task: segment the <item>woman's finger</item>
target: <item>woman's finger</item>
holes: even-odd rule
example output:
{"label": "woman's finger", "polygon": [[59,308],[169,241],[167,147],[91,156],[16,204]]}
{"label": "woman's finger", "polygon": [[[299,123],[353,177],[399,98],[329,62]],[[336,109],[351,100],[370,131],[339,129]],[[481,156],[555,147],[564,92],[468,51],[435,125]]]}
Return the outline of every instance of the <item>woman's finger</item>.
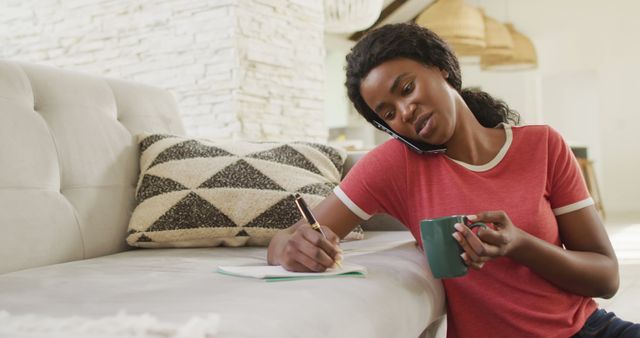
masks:
{"label": "woman's finger", "polygon": [[460,223],[455,223],[454,227],[457,231],[458,235],[459,233],[469,245],[476,255],[480,256],[484,254],[485,249],[481,240],[476,236],[471,229],[464,225]]}
{"label": "woman's finger", "polygon": [[287,260],[282,263],[282,265],[286,270],[296,272],[312,272],[312,270],[311,270],[302,264],[292,259],[291,260]]}
{"label": "woman's finger", "polygon": [[[318,243],[327,242],[321,235],[319,240],[314,235],[304,234],[304,237],[294,242],[293,245],[299,252],[303,254],[314,262],[314,263],[322,266],[321,268],[310,265],[302,261],[300,261],[311,269],[311,270],[316,271],[320,270],[324,271],[324,269],[332,267],[335,263],[333,257],[328,253],[320,246],[318,246]],[[311,242],[306,236],[312,237]]]}
{"label": "woman's finger", "polygon": [[508,240],[505,234],[501,232],[490,229],[482,229],[476,234],[483,242],[491,244],[497,246],[501,246],[507,244]]}
{"label": "woman's finger", "polygon": [[478,259],[478,255],[463,236],[460,232],[456,232],[451,236],[453,236],[463,249],[465,254],[466,254],[466,257],[471,257],[469,258],[473,261]]}
{"label": "woman's finger", "polygon": [[484,265],[490,258],[485,256],[486,257],[480,257],[476,260],[471,260],[465,251],[461,256],[467,266],[471,268],[477,269],[481,269]]}
{"label": "woman's finger", "polygon": [[485,257],[491,258],[501,256],[502,254],[502,245],[499,245],[485,241],[483,235],[485,233],[488,231],[496,231],[489,229],[481,229],[477,236],[481,240],[482,244],[482,251],[480,252],[474,251],[480,258]]}
{"label": "woman's finger", "polygon": [[486,211],[480,213],[476,215],[470,215],[466,217],[473,222],[479,222],[492,223],[499,228],[503,228],[508,222],[510,222],[508,217],[504,211]]}
{"label": "woman's finger", "polygon": [[336,234],[334,233],[332,229],[326,226],[321,226],[326,237],[329,241],[337,246],[340,242],[340,237]]}
{"label": "woman's finger", "polygon": [[[342,254],[342,251],[338,244],[339,242],[339,238],[331,229],[327,227],[323,227],[323,234],[309,227],[303,231],[304,238],[314,246],[321,249],[331,260],[329,267],[331,267],[334,263],[334,259],[335,259]],[[324,265],[329,264],[326,260],[321,261]],[[327,238],[324,237],[326,234]],[[308,251],[306,252],[313,253]]]}
{"label": "woman's finger", "polygon": [[297,247],[298,246],[303,247],[305,250],[308,249],[304,243],[298,243],[297,246],[291,246],[288,249],[287,255],[291,257],[298,263],[302,265],[308,269],[308,271],[317,272],[322,272],[324,271],[329,267],[317,261],[311,254],[311,255]]}
{"label": "woman's finger", "polygon": [[328,227],[322,226],[323,231],[326,236],[326,238],[331,245],[331,247],[322,247],[334,260],[338,262],[342,260],[343,258],[342,254],[343,252],[340,246],[340,237],[336,234]]}
{"label": "woman's finger", "polygon": [[478,270],[482,269],[483,265],[484,267],[485,262],[474,262],[469,266],[472,268]]}

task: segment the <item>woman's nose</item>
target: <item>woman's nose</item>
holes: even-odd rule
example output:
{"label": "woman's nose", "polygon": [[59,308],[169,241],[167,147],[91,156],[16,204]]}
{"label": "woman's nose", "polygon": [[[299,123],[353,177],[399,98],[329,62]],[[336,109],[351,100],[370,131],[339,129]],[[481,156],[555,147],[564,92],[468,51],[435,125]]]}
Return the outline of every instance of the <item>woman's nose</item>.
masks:
{"label": "woman's nose", "polygon": [[414,120],[416,107],[414,104],[406,104],[406,105],[399,106],[402,119],[403,122],[411,122]]}

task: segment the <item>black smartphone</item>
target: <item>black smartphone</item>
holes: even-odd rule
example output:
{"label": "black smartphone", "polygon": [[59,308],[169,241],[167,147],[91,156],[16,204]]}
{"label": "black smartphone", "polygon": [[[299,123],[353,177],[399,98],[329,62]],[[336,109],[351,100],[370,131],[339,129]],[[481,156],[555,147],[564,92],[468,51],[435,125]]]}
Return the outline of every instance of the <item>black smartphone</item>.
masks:
{"label": "black smartphone", "polygon": [[407,145],[411,149],[416,152],[420,154],[431,153],[441,153],[446,151],[446,145],[433,145],[426,143],[412,140],[404,137],[400,135],[395,132],[385,124],[381,122],[376,120],[371,120],[375,127]]}

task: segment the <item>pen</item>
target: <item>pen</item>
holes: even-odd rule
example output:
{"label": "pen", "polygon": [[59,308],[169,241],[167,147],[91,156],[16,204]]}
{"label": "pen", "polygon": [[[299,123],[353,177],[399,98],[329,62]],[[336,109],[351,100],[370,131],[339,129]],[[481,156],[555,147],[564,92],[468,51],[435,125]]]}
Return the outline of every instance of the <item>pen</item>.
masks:
{"label": "pen", "polygon": [[[294,196],[296,205],[302,215],[305,219],[310,225],[313,229],[321,233],[326,240],[327,238],[320,225],[316,220],[302,197],[299,193],[295,193]],[[335,262],[338,267],[342,268],[341,262],[337,259]]]}

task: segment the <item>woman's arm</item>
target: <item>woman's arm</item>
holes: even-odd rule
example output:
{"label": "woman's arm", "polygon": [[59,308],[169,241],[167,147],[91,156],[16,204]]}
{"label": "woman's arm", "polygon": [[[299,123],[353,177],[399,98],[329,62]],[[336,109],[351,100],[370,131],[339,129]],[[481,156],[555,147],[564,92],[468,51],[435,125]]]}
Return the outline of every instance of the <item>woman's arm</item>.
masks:
{"label": "woman's arm", "polygon": [[278,232],[269,243],[267,258],[269,265],[281,265],[286,269],[292,271],[310,271],[321,272],[333,266],[336,260],[341,260],[341,250],[339,246],[339,240],[350,232],[361,220],[337,198],[333,192],[315,207],[312,211],[327,237],[326,239],[318,232],[313,230],[303,219],[287,229]]}
{"label": "woman's arm", "polygon": [[521,263],[552,283],[568,291],[585,296],[594,297],[611,298],[617,291],[619,284],[618,262],[609,239],[594,207],[590,206],[557,217],[561,240],[565,248],[554,245],[525,232],[514,226],[504,212],[487,212],[477,215],[477,220],[496,224],[496,229],[481,229],[476,237],[467,227],[461,228],[458,238],[466,253],[465,262],[473,267],[479,268],[490,258],[500,256],[509,257]]}
{"label": "woman's arm", "polygon": [[566,250],[539,239],[531,235],[523,236],[522,243],[509,254],[512,258],[526,265],[546,279],[566,290],[585,296],[595,297],[610,298],[617,292],[619,284],[618,262],[607,234],[594,207],[590,206],[557,217],[561,240]]}

